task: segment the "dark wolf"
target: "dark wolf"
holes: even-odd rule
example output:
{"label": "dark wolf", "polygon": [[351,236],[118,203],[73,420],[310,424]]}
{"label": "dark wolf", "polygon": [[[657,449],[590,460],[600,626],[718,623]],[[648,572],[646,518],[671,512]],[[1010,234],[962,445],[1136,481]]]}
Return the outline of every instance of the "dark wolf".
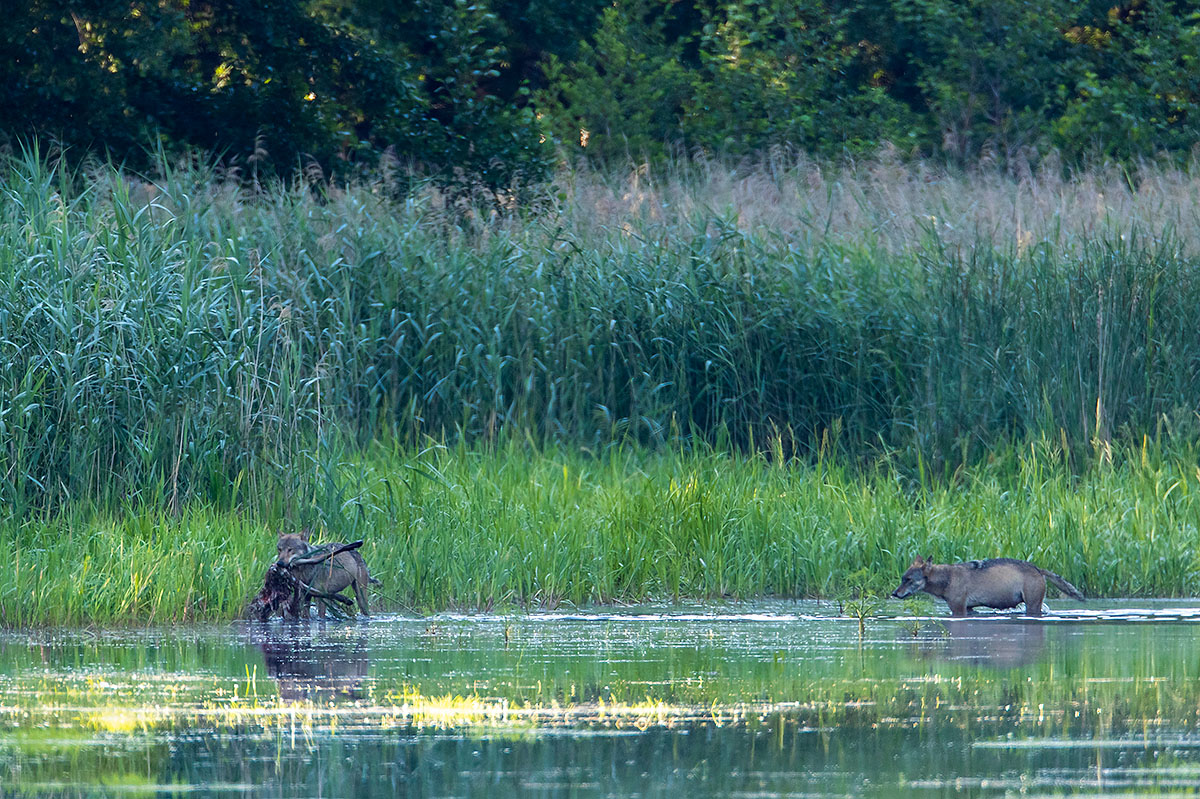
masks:
{"label": "dark wolf", "polygon": [[1026,561],[1009,558],[999,558],[952,564],[933,564],[930,559],[917,556],[902,577],[901,584],[890,596],[903,599],[921,590],[946,601],[953,616],[965,616],[972,608],[980,606],[1001,609],[1012,608],[1023,602],[1029,616],[1042,616],[1047,579],[1073,599],[1083,600],[1084,596],[1076,587],[1058,575]]}

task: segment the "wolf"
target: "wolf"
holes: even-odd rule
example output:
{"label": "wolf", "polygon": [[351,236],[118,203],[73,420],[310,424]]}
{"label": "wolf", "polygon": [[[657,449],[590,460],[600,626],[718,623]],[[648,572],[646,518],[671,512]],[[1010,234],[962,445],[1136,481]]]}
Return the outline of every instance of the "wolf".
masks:
{"label": "wolf", "polygon": [[[300,563],[320,555],[322,550],[332,551],[343,545],[337,542],[323,545],[317,550],[309,545],[309,532],[304,530],[299,534],[280,534],[277,543],[277,567],[288,570],[302,585],[300,589],[300,606],[294,609],[296,614],[304,618],[308,618],[312,595],[309,589],[319,594],[337,594],[348,587],[352,587],[361,613],[369,617],[367,586],[378,581],[370,576],[364,560],[357,550],[344,551],[315,563]],[[319,617],[324,618],[326,614],[325,603],[319,603]]]}
{"label": "wolf", "polygon": [[965,616],[974,607],[981,606],[999,609],[1010,609],[1024,602],[1028,616],[1042,616],[1047,579],[1070,597],[1083,601],[1084,595],[1076,587],[1058,575],[1026,561],[1009,558],[998,558],[951,564],[937,564],[918,555],[902,576],[901,584],[892,592],[891,597],[903,599],[921,590],[946,601],[953,616]]}

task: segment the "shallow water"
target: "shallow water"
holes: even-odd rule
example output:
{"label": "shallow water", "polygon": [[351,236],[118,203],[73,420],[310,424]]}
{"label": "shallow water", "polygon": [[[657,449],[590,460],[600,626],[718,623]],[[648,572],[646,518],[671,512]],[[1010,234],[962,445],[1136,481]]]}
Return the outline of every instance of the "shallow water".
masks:
{"label": "shallow water", "polygon": [[868,618],[864,634],[832,605],[802,602],[654,607],[500,616],[377,617],[366,623],[236,625],[117,631],[66,630],[0,634],[0,796],[186,795],[191,796],[677,796],[1016,796],[1176,796],[1200,792],[1200,603],[1139,601],[1074,603],[1059,599],[1054,617],[1036,620],[998,614],[949,621],[931,604],[927,618]]}

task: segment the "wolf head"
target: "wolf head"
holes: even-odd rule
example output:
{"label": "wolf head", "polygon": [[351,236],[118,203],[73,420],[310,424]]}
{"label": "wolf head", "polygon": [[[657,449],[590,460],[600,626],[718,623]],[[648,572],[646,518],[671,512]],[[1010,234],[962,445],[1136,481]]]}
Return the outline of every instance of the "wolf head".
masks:
{"label": "wolf head", "polygon": [[918,555],[902,576],[900,585],[891,593],[892,597],[900,599],[906,598],[924,589],[928,573],[932,565],[931,560]]}

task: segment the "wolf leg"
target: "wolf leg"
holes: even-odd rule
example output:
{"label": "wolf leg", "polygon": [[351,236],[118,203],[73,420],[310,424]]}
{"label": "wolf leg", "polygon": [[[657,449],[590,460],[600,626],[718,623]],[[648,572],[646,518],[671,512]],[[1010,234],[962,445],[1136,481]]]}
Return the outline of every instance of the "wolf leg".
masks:
{"label": "wolf leg", "polygon": [[1032,579],[1026,581],[1023,590],[1023,596],[1026,608],[1026,614],[1030,616],[1043,616],[1043,604],[1046,588],[1044,579]]}

